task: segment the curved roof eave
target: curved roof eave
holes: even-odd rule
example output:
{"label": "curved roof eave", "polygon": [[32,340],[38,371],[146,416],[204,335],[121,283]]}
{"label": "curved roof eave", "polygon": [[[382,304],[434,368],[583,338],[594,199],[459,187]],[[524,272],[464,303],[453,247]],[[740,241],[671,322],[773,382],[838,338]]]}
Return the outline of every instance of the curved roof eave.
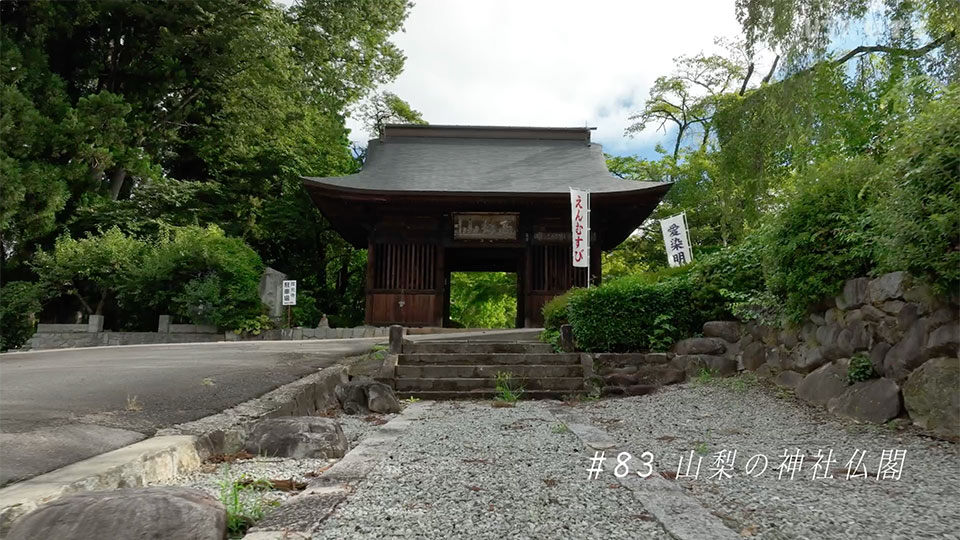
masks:
{"label": "curved roof eave", "polygon": [[[352,196],[378,198],[395,196],[430,197],[534,197],[539,198],[548,197],[569,196],[569,191],[545,191],[469,190],[408,190],[375,189],[358,186],[345,186],[339,183],[324,182],[328,179],[344,180],[351,177],[300,177],[307,186]],[[636,195],[645,194],[661,196],[667,192],[673,184],[672,182],[649,182],[624,180],[625,183],[636,184],[628,189],[596,191],[590,194],[603,198],[619,195]]]}

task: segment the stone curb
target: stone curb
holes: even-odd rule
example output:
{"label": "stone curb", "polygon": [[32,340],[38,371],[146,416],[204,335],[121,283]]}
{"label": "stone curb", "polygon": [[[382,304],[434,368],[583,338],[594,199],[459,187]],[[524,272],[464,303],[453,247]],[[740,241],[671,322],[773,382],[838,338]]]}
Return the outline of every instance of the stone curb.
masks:
{"label": "stone curb", "polygon": [[218,453],[231,453],[241,450],[249,432],[257,422],[263,419],[290,416],[308,416],[324,412],[339,406],[334,390],[339,383],[347,381],[348,367],[337,364],[280,387],[260,397],[245,402],[216,414],[157,431],[157,436],[172,435],[192,435],[198,437],[198,451],[203,459]]}
{"label": "stone curb", "polygon": [[407,405],[403,412],[370,434],[333,466],[309,484],[304,491],[285,501],[266,516],[250,532],[255,534],[270,535],[253,538],[284,538],[284,534],[291,535],[297,533],[309,535],[316,531],[320,526],[353,491],[360,482],[393,450],[396,440],[430,409],[434,402],[426,401]]}
{"label": "stone curb", "polygon": [[217,414],[158,431],[156,436],[0,489],[0,537],[5,536],[15,520],[45,503],[72,492],[134,487],[170,480],[180,474],[196,470],[204,460],[214,454],[240,450],[248,432],[257,421],[266,418],[299,415],[311,415],[338,405],[334,392],[335,385],[346,379],[348,367],[337,364],[280,387],[268,393]]}
{"label": "stone curb", "polygon": [[0,536],[5,536],[16,519],[45,503],[74,492],[112,489],[122,487],[140,487],[152,482],[174,479],[180,473],[194,470],[199,467],[202,460],[197,450],[197,438],[193,436],[162,436],[148,439],[64,467],[17,483],[11,486],[0,489]]}
{"label": "stone curb", "polygon": [[[742,537],[724,525],[720,519],[713,515],[696,500],[682,492],[679,484],[667,480],[655,472],[645,479],[631,473],[616,481],[632,492],[634,497],[664,528],[668,533],[678,540],[699,540],[705,538],[721,540],[734,540]],[[620,445],[605,432],[593,426],[578,414],[558,407],[549,407],[550,412],[572,432],[577,435],[589,450],[606,452],[604,470],[612,470]]]}

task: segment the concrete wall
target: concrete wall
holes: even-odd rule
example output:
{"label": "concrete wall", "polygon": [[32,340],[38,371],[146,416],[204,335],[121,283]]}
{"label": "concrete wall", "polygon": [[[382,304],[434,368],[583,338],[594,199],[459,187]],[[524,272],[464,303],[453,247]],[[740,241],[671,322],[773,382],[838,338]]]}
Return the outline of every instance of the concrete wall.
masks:
{"label": "concrete wall", "polygon": [[169,332],[93,332],[81,331],[73,327],[87,328],[87,325],[45,325],[38,326],[38,332],[24,345],[24,350],[40,350],[85,347],[126,345],[177,343],[190,343],[253,340],[285,340],[387,337],[389,328],[383,327],[330,328],[297,328],[268,330],[256,336],[239,336],[230,331],[220,332],[210,327],[187,325],[169,325]]}

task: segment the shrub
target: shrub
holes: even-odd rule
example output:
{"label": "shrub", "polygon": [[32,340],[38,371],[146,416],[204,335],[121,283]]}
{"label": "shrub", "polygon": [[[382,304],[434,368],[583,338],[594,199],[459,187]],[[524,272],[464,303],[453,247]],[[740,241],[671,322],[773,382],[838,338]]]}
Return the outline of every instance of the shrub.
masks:
{"label": "shrub", "polygon": [[218,227],[212,226],[206,228],[188,227],[174,229],[172,235],[165,238],[148,254],[142,267],[132,281],[130,293],[144,303],[162,312],[173,314],[197,324],[211,324],[230,329],[244,329],[263,314],[263,307],[258,294],[259,281],[263,271],[263,265],[258,255],[240,239],[227,237]]}
{"label": "shrub", "polygon": [[787,316],[798,322],[805,316],[808,308],[839,292],[845,280],[866,274],[872,266],[871,249],[867,240],[865,216],[869,203],[865,194],[868,183],[879,168],[870,158],[835,159],[813,166],[798,179],[796,190],[786,196],[784,208],[775,216],[765,237],[765,267],[769,270],[766,277],[769,290],[783,300]]}
{"label": "shrub", "polygon": [[868,356],[862,353],[859,353],[851,358],[848,367],[848,371],[847,378],[850,383],[854,383],[868,380],[878,376],[874,370],[871,362]]}
{"label": "shrub", "polygon": [[544,327],[546,330],[559,331],[560,326],[569,323],[568,307],[571,298],[586,289],[574,288],[559,296],[555,297],[543,305],[542,311],[544,322]]}
{"label": "shrub", "polygon": [[29,282],[17,281],[5,284],[0,290],[0,350],[4,351],[21,347],[36,331],[36,319],[35,314],[41,310],[43,301],[46,295],[45,290],[41,284]]}
{"label": "shrub", "polygon": [[58,238],[52,251],[37,253],[32,264],[44,286],[50,290],[77,298],[86,314],[102,314],[108,300],[116,300],[117,296],[126,285],[131,275],[142,263],[147,244],[142,241],[124,234],[116,226],[97,235],[90,235],[78,240],[65,235]]}
{"label": "shrub", "polygon": [[939,100],[931,102],[922,113],[905,127],[885,158],[880,184],[883,196],[871,213],[876,227],[876,255],[882,271],[904,270],[931,283],[942,293],[956,293],[960,288],[960,84],[953,84]]}
{"label": "shrub", "polygon": [[569,319],[579,348],[588,351],[609,351],[614,352],[648,350],[655,346],[663,348],[682,338],[697,333],[705,320],[693,302],[695,286],[688,275],[681,275],[650,284],[644,276],[631,276],[612,281],[599,287],[581,290],[570,299],[568,309]]}

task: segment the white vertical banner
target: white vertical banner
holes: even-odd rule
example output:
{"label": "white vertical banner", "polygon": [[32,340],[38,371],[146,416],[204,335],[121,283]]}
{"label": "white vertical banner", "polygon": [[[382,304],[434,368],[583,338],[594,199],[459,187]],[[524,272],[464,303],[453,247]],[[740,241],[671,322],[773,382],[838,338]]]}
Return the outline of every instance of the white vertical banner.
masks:
{"label": "white vertical banner", "polygon": [[664,219],[660,221],[669,265],[671,267],[681,266],[690,263],[693,259],[685,213],[683,213]]}
{"label": "white vertical banner", "polygon": [[589,276],[590,254],[590,193],[587,191],[570,188],[571,202],[572,244],[573,252],[572,261],[573,267],[587,267]]}

